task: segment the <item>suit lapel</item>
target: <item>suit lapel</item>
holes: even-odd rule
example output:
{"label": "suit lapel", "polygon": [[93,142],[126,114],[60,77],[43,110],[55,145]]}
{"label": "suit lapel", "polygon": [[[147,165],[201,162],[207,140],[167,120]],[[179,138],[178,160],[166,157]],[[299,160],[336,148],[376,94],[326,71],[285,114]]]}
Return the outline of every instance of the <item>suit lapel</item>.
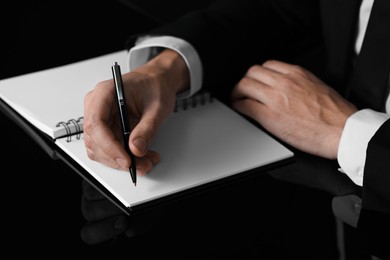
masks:
{"label": "suit lapel", "polygon": [[360,53],[356,60],[353,73],[349,85],[348,98],[361,108],[371,108],[380,111],[384,111],[388,92],[388,85],[390,66],[390,19],[389,15],[390,9],[390,0],[375,0],[371,12],[367,28]]}
{"label": "suit lapel", "polygon": [[338,91],[344,95],[348,77],[352,67],[352,60],[354,55],[353,46],[356,35],[356,31],[360,5],[362,0],[320,0],[321,5],[324,37],[328,60],[327,74],[329,79],[328,83],[338,90]]}

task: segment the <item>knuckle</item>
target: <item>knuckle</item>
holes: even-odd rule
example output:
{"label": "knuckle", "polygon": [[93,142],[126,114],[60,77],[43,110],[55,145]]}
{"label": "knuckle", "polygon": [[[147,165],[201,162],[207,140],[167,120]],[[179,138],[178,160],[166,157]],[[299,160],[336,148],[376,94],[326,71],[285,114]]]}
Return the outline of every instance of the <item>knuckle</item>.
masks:
{"label": "knuckle", "polygon": [[237,87],[239,89],[241,89],[249,85],[250,83],[250,79],[248,77],[244,77],[238,82]]}
{"label": "knuckle", "polygon": [[111,168],[120,169],[121,169],[121,166],[113,159],[108,159],[103,163],[106,165]]}
{"label": "knuckle", "polygon": [[[88,116],[84,117],[85,121],[84,119],[83,126],[84,132],[88,135],[93,132],[97,125],[98,124],[96,119],[92,116]],[[90,137],[89,135],[89,139],[91,139]]]}
{"label": "knuckle", "polygon": [[293,80],[289,77],[287,76],[283,76],[285,77],[281,77],[277,80],[279,80],[279,84],[283,87],[287,88],[292,86],[294,84]]}
{"label": "knuckle", "polygon": [[247,72],[247,74],[251,74],[256,73],[259,71],[261,66],[256,64],[257,65],[253,65],[250,67],[249,68]]}
{"label": "knuckle", "polygon": [[87,148],[87,154],[89,158],[89,159],[94,160],[95,160],[94,151],[93,153],[92,149]]}
{"label": "knuckle", "polygon": [[271,59],[272,60],[268,60],[263,63],[263,66],[270,66],[271,64],[271,66],[280,63],[278,61]]}
{"label": "knuckle", "polygon": [[154,120],[149,119],[145,119],[147,120],[144,120],[143,124],[146,131],[147,130],[150,134],[150,132],[153,133],[158,129],[158,125],[157,124]]}
{"label": "knuckle", "polygon": [[291,72],[295,74],[296,75],[306,77],[308,77],[308,71],[307,71],[302,67],[299,65],[291,65]]}
{"label": "knuckle", "polygon": [[84,134],[84,143],[87,148],[88,149],[92,149],[92,141],[90,137],[88,136],[90,135]]}
{"label": "knuckle", "polygon": [[[114,150],[112,146],[110,145],[105,145],[101,147],[101,150],[103,154],[109,158],[111,158],[112,151]],[[110,163],[111,164],[112,164],[111,160]]]}
{"label": "knuckle", "polygon": [[99,91],[99,90],[104,89],[105,89],[109,86],[113,84],[110,83],[113,81],[109,80],[103,80],[105,81],[101,81],[96,84],[95,89]]}

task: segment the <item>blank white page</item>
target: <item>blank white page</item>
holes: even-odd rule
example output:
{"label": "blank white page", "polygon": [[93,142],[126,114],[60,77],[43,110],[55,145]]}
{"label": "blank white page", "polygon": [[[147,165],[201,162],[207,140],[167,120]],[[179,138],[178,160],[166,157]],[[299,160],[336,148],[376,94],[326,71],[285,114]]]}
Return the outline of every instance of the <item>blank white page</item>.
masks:
{"label": "blank white page", "polygon": [[[87,92],[93,89],[98,82],[107,79],[112,79],[111,65],[115,60],[123,67],[127,68],[127,50],[116,52],[50,69],[35,72],[2,80],[0,80],[0,97],[9,105],[26,119],[40,130],[53,138],[66,134],[66,129],[63,127],[56,127],[57,123],[61,121],[67,121],[71,119],[77,119],[83,115],[84,97]],[[69,124],[69,128],[74,128],[74,124]],[[79,124],[82,130],[82,121]],[[71,129],[73,133],[75,129]]]}

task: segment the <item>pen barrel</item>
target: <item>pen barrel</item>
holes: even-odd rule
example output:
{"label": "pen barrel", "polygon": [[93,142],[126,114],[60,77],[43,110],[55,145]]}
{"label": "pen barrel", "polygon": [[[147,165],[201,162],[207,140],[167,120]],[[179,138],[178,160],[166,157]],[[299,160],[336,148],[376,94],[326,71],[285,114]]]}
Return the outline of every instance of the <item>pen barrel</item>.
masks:
{"label": "pen barrel", "polygon": [[123,132],[126,133],[131,131],[130,124],[128,118],[129,118],[124,92],[122,79],[121,72],[119,65],[117,63],[113,63],[115,64],[111,67],[112,69],[113,79],[114,81],[116,94],[118,103],[118,107],[121,118],[121,123]]}
{"label": "pen barrel", "polygon": [[131,177],[134,183],[136,182],[136,160],[134,154],[130,151],[129,144],[130,133],[128,131],[126,134],[126,131],[123,135],[124,147],[126,151],[129,155],[131,159],[131,163],[130,170]]}
{"label": "pen barrel", "polygon": [[132,162],[132,166],[134,165],[135,167],[135,157],[134,155],[130,150],[129,140],[130,136],[130,132],[128,132],[123,134],[123,139],[125,151],[129,154],[130,157]]}
{"label": "pen barrel", "polygon": [[130,133],[128,132],[129,133],[124,133],[123,136],[124,147],[126,151],[130,156],[133,161],[131,150],[130,152],[129,143]]}
{"label": "pen barrel", "polygon": [[131,164],[129,170],[134,184],[136,184],[136,162],[135,157],[131,151],[129,147],[129,141],[131,129],[130,124],[128,117],[128,112],[124,92],[122,78],[120,68],[118,64],[115,61],[112,67],[111,66],[115,86],[118,105],[123,133],[124,148],[131,159]]}
{"label": "pen barrel", "polygon": [[122,128],[124,135],[127,134],[129,135],[131,131],[130,123],[128,117],[129,119],[127,107],[125,103],[120,100],[119,109],[120,114],[121,118],[121,122]]}

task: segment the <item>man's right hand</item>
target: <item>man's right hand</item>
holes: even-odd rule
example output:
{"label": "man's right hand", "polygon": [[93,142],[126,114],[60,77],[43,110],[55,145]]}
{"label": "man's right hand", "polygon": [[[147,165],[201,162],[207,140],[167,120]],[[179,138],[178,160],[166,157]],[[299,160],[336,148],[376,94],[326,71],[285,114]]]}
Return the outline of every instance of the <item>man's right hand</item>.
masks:
{"label": "man's right hand", "polygon": [[[160,158],[158,152],[149,151],[148,147],[157,131],[166,118],[172,113],[177,93],[189,86],[189,74],[186,64],[178,53],[167,49],[143,66],[122,75],[126,100],[132,129],[129,141],[129,145],[132,152],[137,158],[137,175],[144,175],[152,169],[153,165],[159,162]],[[84,101],[84,140],[89,158],[111,167],[128,171],[131,161],[123,146],[122,136],[120,124],[120,117],[116,100],[113,79],[98,83],[93,90],[86,94]]]}

